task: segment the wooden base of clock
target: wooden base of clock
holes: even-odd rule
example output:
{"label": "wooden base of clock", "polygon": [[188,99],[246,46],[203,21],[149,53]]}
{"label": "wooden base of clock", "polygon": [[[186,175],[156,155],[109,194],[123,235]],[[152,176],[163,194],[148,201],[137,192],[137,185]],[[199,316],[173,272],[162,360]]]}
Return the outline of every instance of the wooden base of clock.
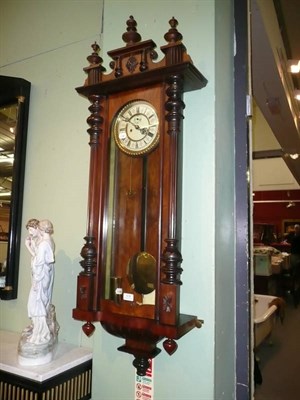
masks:
{"label": "wooden base of clock", "polygon": [[163,347],[170,356],[177,350],[177,344],[175,340],[179,339],[195,327],[201,328],[203,321],[194,316],[180,314],[177,326],[163,325],[154,320],[143,318],[128,318],[103,313],[101,316],[101,324],[106,331],[115,336],[125,338],[125,344],[117,349],[120,351],[134,355],[133,365],[137,370],[137,374],[143,376],[150,365],[148,359],[153,358],[161,352],[157,345],[162,339],[167,338],[163,343]]}
{"label": "wooden base of clock", "polygon": [[[73,309],[73,318],[84,321],[90,318],[90,321],[100,321],[101,325],[106,331],[114,336],[125,339],[125,344],[117,350],[131,354],[134,356],[133,366],[137,369],[137,374],[143,376],[146,372],[149,366],[149,359],[157,356],[162,351],[156,345],[165,338],[167,338],[163,343],[163,347],[170,356],[177,350],[177,343],[174,341],[179,339],[190,331],[195,328],[201,328],[203,321],[194,316],[184,314],[180,314],[178,324],[174,326],[160,324],[158,321],[146,318],[130,318],[117,314],[98,312],[82,313],[77,309]],[[94,332],[96,326],[91,322],[87,322],[82,329],[88,337]]]}

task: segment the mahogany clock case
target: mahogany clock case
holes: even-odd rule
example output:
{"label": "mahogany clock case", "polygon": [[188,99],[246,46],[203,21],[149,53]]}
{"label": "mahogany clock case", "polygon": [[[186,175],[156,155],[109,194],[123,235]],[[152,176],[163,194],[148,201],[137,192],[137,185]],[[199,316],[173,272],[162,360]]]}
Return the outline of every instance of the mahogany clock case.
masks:
{"label": "mahogany clock case", "polygon": [[86,322],[82,328],[88,336],[95,330],[93,322],[99,321],[109,333],[125,339],[125,344],[120,350],[132,353],[136,358],[134,364],[140,374],[144,374],[147,364],[146,359],[155,356],[160,351],[155,345],[166,336],[164,347],[170,355],[178,348],[173,339],[178,339],[195,327],[201,327],[201,321],[195,316],[180,314],[181,263],[180,242],[182,178],[181,170],[182,148],[183,92],[204,88],[207,81],[194,65],[182,42],[182,36],[177,29],[178,23],[174,17],[169,21],[170,29],[164,36],[167,44],[160,49],[166,55],[161,61],[155,62],[157,55],[153,40],[142,41],[136,27],[136,22],[131,15],[127,22],[127,28],[122,37],[126,45],[107,53],[113,60],[110,65],[113,71],[107,74],[102,62],[97,44],[92,44],[93,52],[88,58],[89,66],[84,69],[87,74],[85,84],[75,90],[90,101],[90,114],[88,118],[90,141],[90,169],[87,232],[81,254],[83,271],[78,275],[77,290],[77,303],[73,313],[74,318]]}

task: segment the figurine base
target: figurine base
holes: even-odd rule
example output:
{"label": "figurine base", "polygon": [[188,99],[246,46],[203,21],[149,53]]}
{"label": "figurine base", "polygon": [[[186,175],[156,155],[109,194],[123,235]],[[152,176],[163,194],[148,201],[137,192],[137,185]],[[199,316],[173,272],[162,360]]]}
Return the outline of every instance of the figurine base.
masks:
{"label": "figurine base", "polygon": [[18,363],[22,366],[32,366],[43,365],[51,362],[53,358],[53,352],[49,352],[49,353],[43,356],[36,355],[36,357],[34,358],[24,357],[19,355],[18,358]]}
{"label": "figurine base", "polygon": [[18,349],[18,363],[23,366],[28,366],[43,365],[48,363],[52,361],[55,350],[57,343],[57,336],[55,337],[51,336],[49,342],[42,344],[37,344],[28,342],[26,334],[23,333],[19,342]]}
{"label": "figurine base", "polygon": [[49,339],[45,341],[41,342],[43,338],[39,337],[35,341],[36,337],[33,337],[34,328],[33,324],[24,329],[21,335],[18,346],[18,363],[23,366],[30,366],[43,365],[48,363],[52,361],[56,346],[58,341],[58,337],[59,325],[56,320],[56,316],[55,309],[54,305],[50,305],[50,310],[47,316],[47,324],[49,331],[48,335]]}

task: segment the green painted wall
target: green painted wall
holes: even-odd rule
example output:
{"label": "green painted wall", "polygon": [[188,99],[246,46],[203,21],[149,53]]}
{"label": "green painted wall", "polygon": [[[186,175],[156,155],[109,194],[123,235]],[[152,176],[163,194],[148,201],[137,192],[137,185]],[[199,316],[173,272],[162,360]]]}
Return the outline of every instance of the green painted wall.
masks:
{"label": "green painted wall", "polygon": [[230,1],[217,0],[215,10],[215,33],[216,37],[215,46],[215,175],[215,208],[216,212],[215,223],[215,296],[216,300],[215,313],[216,324],[215,329],[215,399],[221,399],[226,400],[234,397],[234,389],[232,379],[232,372],[235,364],[234,343],[228,338],[234,338],[235,334],[234,322],[235,314],[235,277],[234,260],[235,254],[234,239],[235,235],[234,228],[234,176],[232,172],[234,168],[234,122],[232,117],[234,108],[233,83],[234,66],[233,68],[234,45],[233,38],[234,25],[225,23],[233,19],[233,8]]}
{"label": "green painted wall", "polygon": [[[107,70],[109,62],[106,51],[122,46],[121,36],[125,30],[129,15],[133,15],[138,23],[138,30],[144,40],[152,38],[159,47],[165,44],[163,37],[169,28],[168,21],[173,16],[179,20],[178,30],[183,34],[183,41],[196,66],[209,81],[205,89],[185,95],[186,107],[184,125],[184,204],[182,242],[183,266],[181,301],[181,312],[196,315],[205,321],[202,329],[193,331],[178,341],[178,351],[171,357],[163,351],[155,360],[155,400],[203,400],[230,399],[234,390],[234,306],[233,277],[234,267],[233,250],[227,235],[233,228],[232,213],[233,191],[233,100],[223,110],[218,100],[232,99],[232,30],[231,1],[199,0],[174,1],[120,0],[59,0],[2,0],[0,16],[0,74],[21,77],[32,82],[23,217],[22,244],[26,234],[25,223],[30,218],[48,218],[53,222],[55,230],[54,237],[56,244],[56,273],[53,298],[60,327],[59,340],[93,348],[94,357],[93,400],[134,400],[134,373],[131,356],[116,351],[123,341],[107,334],[99,324],[92,338],[86,338],[81,330],[81,323],[72,319],[72,309],[75,305],[76,279],[80,269],[80,253],[85,235],[89,152],[86,118],[89,114],[87,101],[77,95],[74,88],[83,84],[85,76],[82,70],[87,64],[86,58],[91,52],[90,45],[96,40],[102,48],[101,55]],[[24,245],[21,249],[20,266],[19,295],[17,300],[1,303],[0,328],[20,332],[28,323],[26,306],[30,285],[30,260]],[[226,232],[220,230],[215,218],[222,213],[217,210],[221,205],[226,214],[221,219],[226,225]],[[229,151],[222,161],[222,168],[216,168],[216,159],[222,152],[223,145]],[[226,372],[226,383],[215,378],[222,369]],[[220,246],[221,252],[216,258],[215,245]],[[221,64],[216,65],[216,60],[225,67],[226,74],[222,73]],[[219,284],[226,274],[226,286]],[[222,24],[225,30],[217,29],[215,24]],[[224,317],[222,302],[227,307]],[[226,191],[221,200],[215,199]]]}

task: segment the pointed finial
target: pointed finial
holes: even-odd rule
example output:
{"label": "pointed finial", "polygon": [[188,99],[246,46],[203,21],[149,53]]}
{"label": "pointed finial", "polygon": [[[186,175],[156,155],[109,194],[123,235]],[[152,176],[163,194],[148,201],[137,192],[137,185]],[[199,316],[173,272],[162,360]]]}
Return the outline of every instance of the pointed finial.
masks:
{"label": "pointed finial", "polygon": [[136,28],[137,24],[133,16],[130,16],[128,20],[126,21],[127,27],[127,32],[125,32],[122,36],[123,41],[125,42],[127,46],[129,46],[140,41],[141,41],[141,35],[138,33]]}
{"label": "pointed finial", "polygon": [[89,61],[89,66],[85,67],[84,70],[87,74],[88,76],[86,82],[85,80],[85,85],[89,85],[94,84],[101,82],[102,78],[102,74],[107,70],[102,66],[103,59],[99,56],[100,47],[95,41],[91,46],[93,50],[92,54],[87,57],[88,63]]}
{"label": "pointed finial", "polygon": [[91,65],[94,64],[100,64],[104,61],[103,60],[99,55],[98,52],[99,54],[100,48],[99,46],[95,41],[91,46],[93,50],[93,53],[87,57],[87,59]]}
{"label": "pointed finial", "polygon": [[170,43],[178,42],[182,40],[182,36],[180,32],[178,32],[176,28],[178,24],[178,22],[173,16],[172,18],[169,22],[169,23],[171,27],[168,32],[164,35],[165,40]]}

